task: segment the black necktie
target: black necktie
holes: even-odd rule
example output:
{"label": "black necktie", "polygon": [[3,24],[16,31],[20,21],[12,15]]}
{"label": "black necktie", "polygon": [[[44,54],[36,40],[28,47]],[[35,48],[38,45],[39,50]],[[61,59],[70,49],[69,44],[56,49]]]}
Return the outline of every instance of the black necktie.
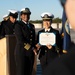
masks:
{"label": "black necktie", "polygon": [[48,31],[49,30],[45,31],[48,32]]}
{"label": "black necktie", "polygon": [[28,24],[27,25],[30,29],[30,25]]}

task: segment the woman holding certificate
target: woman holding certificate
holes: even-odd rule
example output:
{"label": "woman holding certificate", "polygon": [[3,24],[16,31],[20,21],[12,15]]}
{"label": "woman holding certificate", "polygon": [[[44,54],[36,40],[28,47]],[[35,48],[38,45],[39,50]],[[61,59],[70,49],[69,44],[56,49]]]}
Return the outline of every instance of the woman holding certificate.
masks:
{"label": "woman holding certificate", "polygon": [[58,56],[59,56],[59,54],[61,50],[61,38],[58,30],[53,29],[51,26],[53,17],[54,17],[54,15],[50,13],[46,12],[47,13],[43,13],[41,16],[43,20],[43,25],[44,29],[40,30],[38,33],[37,38],[37,42],[36,46],[39,51],[40,55],[39,53],[39,57],[42,69],[42,73],[43,73],[46,67],[52,60]]}

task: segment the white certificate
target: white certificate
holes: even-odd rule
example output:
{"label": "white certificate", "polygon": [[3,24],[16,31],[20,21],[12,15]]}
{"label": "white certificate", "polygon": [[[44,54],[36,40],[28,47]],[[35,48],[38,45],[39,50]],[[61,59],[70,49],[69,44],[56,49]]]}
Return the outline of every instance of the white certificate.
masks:
{"label": "white certificate", "polygon": [[56,35],[53,33],[40,33],[39,38],[39,44],[44,45],[50,44],[50,45],[54,46],[56,43]]}

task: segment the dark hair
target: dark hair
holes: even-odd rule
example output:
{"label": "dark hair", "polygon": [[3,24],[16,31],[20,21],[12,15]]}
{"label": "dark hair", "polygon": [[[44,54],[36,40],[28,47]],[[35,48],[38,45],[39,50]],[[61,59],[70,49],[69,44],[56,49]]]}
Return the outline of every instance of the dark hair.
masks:
{"label": "dark hair", "polygon": [[52,22],[52,19],[43,19],[43,21],[48,21]]}

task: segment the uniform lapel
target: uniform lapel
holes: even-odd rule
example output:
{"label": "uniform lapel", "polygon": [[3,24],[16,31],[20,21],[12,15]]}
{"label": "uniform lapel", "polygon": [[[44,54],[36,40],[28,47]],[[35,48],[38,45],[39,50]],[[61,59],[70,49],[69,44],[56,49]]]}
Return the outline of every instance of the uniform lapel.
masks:
{"label": "uniform lapel", "polygon": [[48,32],[53,32],[53,28],[51,27],[50,26],[50,31]]}
{"label": "uniform lapel", "polygon": [[29,36],[30,35],[30,31],[27,25],[27,23],[26,25],[23,21],[22,24],[22,30],[25,35],[25,36]]}

